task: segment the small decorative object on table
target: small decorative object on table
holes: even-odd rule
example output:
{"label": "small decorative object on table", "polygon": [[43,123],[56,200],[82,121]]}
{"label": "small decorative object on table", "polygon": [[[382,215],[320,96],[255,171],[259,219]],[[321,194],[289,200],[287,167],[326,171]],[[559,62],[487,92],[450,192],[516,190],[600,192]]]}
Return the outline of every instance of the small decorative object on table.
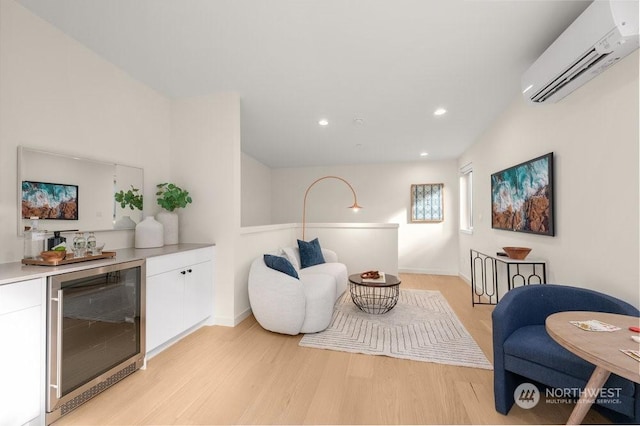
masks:
{"label": "small decorative object on table", "polygon": [[379,271],[371,270],[373,271],[367,271],[360,274],[361,278],[366,279],[376,279],[380,278],[380,274]]}
{"label": "small decorative object on table", "polygon": [[362,273],[360,276],[362,280],[363,283],[380,283],[384,284],[386,281],[384,272],[374,271],[369,271]]}
{"label": "small decorative object on table", "polygon": [[86,240],[84,236],[84,232],[77,232],[73,240],[73,254],[75,258],[81,258],[85,256],[87,247]]}
{"label": "small decorative object on table", "polygon": [[97,243],[93,248],[91,254],[92,255],[101,255],[105,246],[105,243],[103,242],[99,243]]}
{"label": "small decorative object on table", "polygon": [[598,320],[584,320],[582,321],[569,321],[570,323],[583,330],[590,331],[604,331],[608,332],[617,331],[621,328]]}
{"label": "small decorative object on table", "polygon": [[45,231],[38,230],[38,217],[36,216],[31,217],[31,226],[26,226],[24,230],[24,248],[23,259],[33,259],[37,258],[39,253],[44,250]]}
{"label": "small decorative object on table", "polygon": [[57,261],[64,260],[66,256],[66,251],[60,250],[50,250],[48,251],[44,251],[40,253],[40,256],[43,260],[48,261]]}
{"label": "small decorative object on table", "polygon": [[507,254],[509,258],[519,260],[524,260],[530,252],[532,248],[522,247],[503,247],[503,249]]}
{"label": "small decorative object on table", "polygon": [[135,227],[135,248],[153,248],[162,247],[164,244],[164,226],[152,216],[148,216]]}
{"label": "small decorative object on table", "polygon": [[52,250],[61,245],[65,247],[66,247],[66,238],[61,236],[61,231],[54,231],[54,236],[47,239],[47,250]]}
{"label": "small decorative object on table", "polygon": [[87,252],[91,255],[98,254],[96,253],[95,252],[95,248],[97,244],[97,241],[94,232],[90,232],[88,237],[87,238],[86,244]]}

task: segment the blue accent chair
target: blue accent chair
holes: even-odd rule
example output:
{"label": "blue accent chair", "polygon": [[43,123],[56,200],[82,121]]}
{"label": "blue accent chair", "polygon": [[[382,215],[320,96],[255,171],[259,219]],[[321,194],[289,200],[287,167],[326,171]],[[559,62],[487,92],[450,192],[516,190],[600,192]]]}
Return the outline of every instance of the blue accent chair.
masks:
{"label": "blue accent chair", "polygon": [[[551,388],[584,388],[595,367],[562,347],[549,336],[545,328],[545,320],[551,314],[564,311],[592,311],[614,313],[635,316],[640,316],[640,311],[628,303],[607,295],[591,290],[561,285],[545,284],[518,287],[508,292],[497,305],[492,313],[494,364],[494,389],[495,407],[498,412],[506,415],[514,403],[514,392],[519,383],[532,382]],[[640,424],[640,385],[612,373],[604,388],[620,389],[619,402],[609,403],[603,400],[603,414],[616,422]],[[541,388],[541,402],[544,401],[544,392]]]}

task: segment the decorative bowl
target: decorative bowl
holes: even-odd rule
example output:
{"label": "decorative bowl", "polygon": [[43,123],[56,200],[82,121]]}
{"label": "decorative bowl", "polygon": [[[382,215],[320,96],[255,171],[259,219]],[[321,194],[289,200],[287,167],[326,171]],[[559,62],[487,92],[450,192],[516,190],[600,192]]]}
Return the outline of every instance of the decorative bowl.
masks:
{"label": "decorative bowl", "polygon": [[519,260],[524,260],[527,256],[531,250],[531,248],[523,247],[503,247],[504,252],[505,251],[509,258]]}
{"label": "decorative bowl", "polygon": [[66,251],[62,251],[53,250],[49,251],[44,251],[40,253],[40,255],[44,261],[60,261],[65,259],[66,255]]}

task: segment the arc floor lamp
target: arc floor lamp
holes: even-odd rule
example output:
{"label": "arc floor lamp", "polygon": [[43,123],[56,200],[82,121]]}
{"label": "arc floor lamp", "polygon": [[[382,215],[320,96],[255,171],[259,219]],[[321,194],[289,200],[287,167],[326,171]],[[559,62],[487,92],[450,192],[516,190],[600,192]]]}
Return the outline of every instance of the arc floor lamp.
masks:
{"label": "arc floor lamp", "polygon": [[347,207],[351,209],[356,212],[363,207],[358,205],[356,193],[354,189],[350,183],[343,178],[338,176],[328,175],[317,179],[309,185],[305,192],[303,203],[302,231],[302,239],[305,239],[306,213],[306,209],[307,197],[310,190],[315,184],[323,180],[328,179],[336,179],[346,184],[352,192],[354,200],[353,205]]}

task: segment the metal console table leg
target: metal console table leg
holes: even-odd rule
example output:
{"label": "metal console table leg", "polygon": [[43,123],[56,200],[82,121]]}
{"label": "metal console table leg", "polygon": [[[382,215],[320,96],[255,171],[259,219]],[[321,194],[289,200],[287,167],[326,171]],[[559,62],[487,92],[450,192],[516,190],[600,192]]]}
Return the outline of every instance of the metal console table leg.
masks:
{"label": "metal console table leg", "polygon": [[471,277],[472,307],[476,304],[497,304],[498,300],[498,286],[497,284],[498,278],[495,259],[480,252],[474,250],[470,250],[471,260]]}
{"label": "metal console table leg", "polygon": [[518,286],[537,284],[544,284],[547,282],[546,273],[546,262],[537,260],[517,260],[504,257],[497,257],[488,255],[471,248],[470,253],[471,275],[471,284],[472,306],[477,304],[484,305],[496,305],[499,301],[499,283],[500,279],[499,264],[505,265],[503,270],[506,275],[506,292]]}

